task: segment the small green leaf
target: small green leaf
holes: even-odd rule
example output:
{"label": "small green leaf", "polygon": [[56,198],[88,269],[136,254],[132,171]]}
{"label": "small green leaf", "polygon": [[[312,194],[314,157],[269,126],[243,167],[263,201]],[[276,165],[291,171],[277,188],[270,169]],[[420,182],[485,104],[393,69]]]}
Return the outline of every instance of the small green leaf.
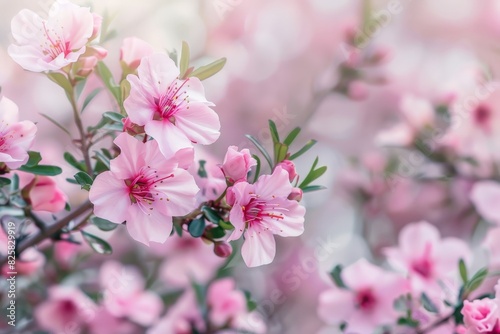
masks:
{"label": "small green leaf", "polygon": [[300,127],[296,127],[291,131],[285,139],[283,143],[289,146],[290,146],[299,134],[301,130],[301,128]]}
{"label": "small green leaf", "polygon": [[468,280],[468,276],[467,269],[465,263],[463,259],[460,259],[459,264],[459,271],[463,284],[466,284]]}
{"label": "small green leaf", "polygon": [[77,160],[71,153],[67,152],[65,152],[63,156],[65,161],[73,167],[81,171],[85,171],[86,169],[85,164]]}
{"label": "small green leaf", "polygon": [[90,218],[91,223],[98,227],[100,230],[105,231],[111,231],[117,228],[119,224],[114,223],[107,220],[99,217],[94,216]]}
{"label": "small green leaf", "polygon": [[109,111],[103,113],[103,117],[115,122],[119,123],[121,124],[124,117],[124,116],[119,113]]}
{"label": "small green leaf", "polygon": [[250,292],[246,290],[242,291],[244,292],[247,303],[247,311],[250,312],[254,311],[257,307],[258,306],[257,304],[253,299]]}
{"label": "small green leaf", "polygon": [[256,147],[259,150],[266,160],[271,168],[273,168],[272,160],[268,152],[267,151],[257,139],[251,135],[249,135],[247,134],[246,136]]}
{"label": "small green leaf", "polygon": [[278,142],[274,145],[274,149],[275,159],[276,164],[284,160],[285,160],[286,157],[288,152],[288,146],[284,144]]}
{"label": "small green leaf", "polygon": [[91,176],[86,173],[82,171],[80,171],[74,175],[75,180],[80,184],[82,189],[84,189],[88,191],[90,190],[92,183],[93,185],[93,180]]}
{"label": "small green leaf", "polygon": [[479,288],[486,278],[488,274],[488,268],[482,268],[465,284],[464,288],[464,292],[465,294],[469,294]]}
{"label": "small green leaf", "polygon": [[11,184],[11,180],[7,178],[1,177],[0,178],[0,188]]}
{"label": "small green leaf", "polygon": [[192,77],[196,77],[201,80],[204,80],[214,75],[219,72],[223,68],[226,63],[226,58],[221,58],[207,65],[198,68],[192,72],[191,72],[189,76]]}
{"label": "small green leaf", "polygon": [[184,40],[182,43],[181,56],[179,66],[180,76],[181,80],[185,78],[186,72],[189,67],[190,57],[190,51],[189,46]]}
{"label": "small green leaf", "polygon": [[257,164],[256,166],[255,173],[253,181],[254,184],[256,182],[260,174],[261,166],[261,162],[260,158],[256,155],[252,155],[252,157],[256,160]]}
{"label": "small green leaf", "polygon": [[293,160],[297,158],[305,153],[313,146],[318,142],[315,140],[310,140],[298,151],[290,156],[289,160]]}
{"label": "small green leaf", "polygon": [[107,255],[112,254],[112,250],[111,246],[107,242],[96,236],[82,230],[81,233],[85,240],[94,251],[100,254],[104,254]]}
{"label": "small green leaf", "polygon": [[211,222],[215,224],[218,224],[222,219],[218,213],[213,209],[212,208],[207,206],[203,206],[201,209],[201,210],[204,214],[205,217]]}
{"label": "small green leaf", "polygon": [[319,185],[311,185],[309,186],[308,186],[301,188],[303,192],[304,193],[316,191],[328,189],[326,187]]}
{"label": "small green leaf", "polygon": [[306,187],[323,175],[326,172],[327,168],[326,166],[319,167],[318,169],[315,169],[318,163],[319,159],[317,156],[308,174],[299,186],[302,189]]}
{"label": "small green leaf", "polygon": [[205,221],[204,217],[200,217],[191,221],[188,226],[188,231],[193,237],[197,238],[202,236],[204,232],[205,226]]}
{"label": "small green leaf", "polygon": [[226,230],[233,230],[234,228],[234,226],[229,222],[221,220],[218,225]]}
{"label": "small green leaf", "polygon": [[197,173],[199,177],[203,178],[207,178],[208,176],[207,172],[205,168],[206,161],[204,160],[199,160],[199,166],[198,171]]}
{"label": "small green leaf", "polygon": [[98,94],[102,89],[103,88],[96,88],[88,95],[84,101],[81,109],[81,113],[83,113],[83,112],[89,104]]}
{"label": "small green leaf", "polygon": [[215,227],[208,229],[207,230],[205,233],[208,239],[219,239],[225,236],[226,232],[225,233],[225,229],[220,226],[216,226],[218,227]]}
{"label": "small green leaf", "polygon": [[268,123],[269,123],[269,127],[271,135],[273,142],[274,146],[275,144],[280,142],[279,135],[275,122],[271,120],[269,120]]}
{"label": "small green leaf", "polygon": [[111,72],[104,62],[100,61],[97,65],[96,70],[97,75],[100,77],[106,87],[114,97],[116,101],[120,104],[121,104],[121,93],[120,88],[116,83]]}
{"label": "small green leaf", "polygon": [[53,176],[58,175],[62,173],[62,169],[60,167],[48,165],[39,165],[31,167],[29,167],[25,165],[24,165],[17,169],[18,170],[38,175],[51,176]]}
{"label": "small green leaf", "polygon": [[14,174],[11,179],[11,191],[14,192],[18,190],[19,188],[19,178],[18,174],[14,173]]}
{"label": "small green leaf", "polygon": [[341,265],[338,265],[334,267],[334,268],[330,273],[330,275],[336,286],[342,289],[347,289],[347,287],[343,281],[341,275],[343,269]]}
{"label": "small green leaf", "polygon": [[28,151],[29,158],[25,165],[28,167],[32,167],[36,166],[40,162],[42,158],[39,152],[32,151]]}
{"label": "small green leaf", "polygon": [[418,322],[420,321],[410,318],[399,318],[397,322],[398,325],[406,326],[414,328],[418,327],[420,323]]}
{"label": "small green leaf", "polygon": [[65,204],[65,209],[64,207],[65,211],[69,211],[67,212],[71,211],[71,207],[69,203],[67,201]]}
{"label": "small green leaf", "polygon": [[95,155],[95,159],[96,159],[102,163],[107,169],[108,171],[110,167],[110,159],[105,156],[101,151],[94,151]]}
{"label": "small green leaf", "polygon": [[71,133],[62,125],[55,120],[49,116],[43,113],[40,113],[38,114],[45,118],[56,126],[71,137]]}
{"label": "small green leaf", "polygon": [[439,311],[435,304],[431,301],[425,292],[424,291],[421,295],[421,301],[423,308],[429,312],[434,313],[438,313]]}

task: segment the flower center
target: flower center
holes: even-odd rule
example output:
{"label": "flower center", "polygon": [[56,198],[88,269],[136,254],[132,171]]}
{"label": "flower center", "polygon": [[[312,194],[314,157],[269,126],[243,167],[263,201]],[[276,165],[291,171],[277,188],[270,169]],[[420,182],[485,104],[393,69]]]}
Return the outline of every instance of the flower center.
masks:
{"label": "flower center", "polygon": [[[159,176],[157,171],[153,169],[152,170],[150,166],[146,166],[141,168],[137,176],[133,178],[125,180],[125,184],[128,186],[129,192],[129,196],[131,203],[140,205],[142,207],[146,206],[150,206],[155,200],[155,195],[159,197],[159,193],[154,191],[158,183],[163,183],[167,179],[173,177],[173,174],[161,177]],[[147,209],[151,210],[154,208],[150,207]],[[158,199],[163,200],[163,197]],[[169,200],[167,197],[165,200]]]}
{"label": "flower center", "polygon": [[367,311],[372,310],[376,305],[377,300],[373,293],[371,289],[363,289],[359,291],[358,291],[355,298],[356,306],[360,309]]}
{"label": "flower center", "polygon": [[483,128],[488,129],[489,123],[490,123],[492,114],[490,108],[484,105],[479,105],[474,111],[473,117],[477,125]]}
{"label": "flower center", "polygon": [[[43,52],[44,55],[48,56],[53,60],[59,56],[60,54],[64,54],[65,58],[71,51],[70,46],[70,42],[66,42],[59,36],[57,34],[54,29],[49,30],[46,26],[45,22],[43,23],[44,35],[46,40],[42,46]],[[55,36],[51,36],[51,32],[53,35]]]}
{"label": "flower center", "polygon": [[422,258],[412,262],[411,268],[417,273],[425,278],[430,278],[432,273],[432,262],[427,258]]}
{"label": "flower center", "polygon": [[243,207],[243,211],[245,219],[249,226],[255,224],[259,224],[266,218],[276,219],[277,220],[284,219],[284,214],[276,211],[282,211],[278,204],[259,199],[257,195],[252,195],[254,196],[247,205]]}
{"label": "flower center", "polygon": [[77,312],[77,308],[73,301],[69,300],[63,300],[60,305],[61,314],[62,313],[68,315],[69,315],[73,314]]}
{"label": "flower center", "polygon": [[186,79],[179,84],[180,80],[175,80],[167,89],[166,93],[157,98],[154,98],[155,108],[155,114],[153,118],[156,120],[162,120],[166,119],[175,125],[175,115],[180,109],[184,108],[189,109],[189,96],[186,90],[182,90],[183,88],[190,79]]}

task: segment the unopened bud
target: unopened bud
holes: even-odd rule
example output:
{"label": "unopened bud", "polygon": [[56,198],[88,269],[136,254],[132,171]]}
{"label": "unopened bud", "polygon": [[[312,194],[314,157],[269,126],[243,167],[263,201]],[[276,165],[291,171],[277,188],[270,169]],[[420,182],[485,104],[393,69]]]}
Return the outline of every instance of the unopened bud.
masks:
{"label": "unopened bud", "polygon": [[302,189],[296,187],[295,189],[294,187],[288,197],[289,200],[294,200],[298,202],[300,202],[303,196],[303,192]]}
{"label": "unopened bud", "polygon": [[219,241],[214,243],[214,253],[218,256],[224,258],[225,258],[229,257],[232,253],[232,246],[228,243],[223,241]]}

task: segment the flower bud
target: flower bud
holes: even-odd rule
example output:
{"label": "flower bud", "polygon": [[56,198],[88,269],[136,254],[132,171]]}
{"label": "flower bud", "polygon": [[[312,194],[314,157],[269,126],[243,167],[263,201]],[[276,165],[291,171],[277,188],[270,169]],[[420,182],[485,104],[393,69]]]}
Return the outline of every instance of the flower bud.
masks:
{"label": "flower bud", "polygon": [[251,168],[257,164],[256,160],[252,157],[248,149],[242,149],[240,152],[236,146],[230,146],[227,151],[224,160],[223,164],[221,168],[226,178],[232,183],[240,181],[244,181],[247,179],[247,175]]}
{"label": "flower bud", "polygon": [[46,176],[36,175],[21,172],[17,172],[20,179],[20,183],[21,193],[24,200],[29,203],[34,211],[39,211],[58,212],[64,209],[67,201],[66,195],[59,188],[53,178]]}
{"label": "flower bud", "polygon": [[303,192],[301,188],[295,187],[295,189],[294,187],[288,197],[289,200],[296,200],[294,201],[300,202],[303,196]]}
{"label": "flower bud", "polygon": [[290,160],[284,160],[282,161],[276,165],[276,167],[280,166],[283,169],[288,172],[289,177],[289,181],[292,182],[295,178],[297,175],[296,169],[295,168],[295,164]]}
{"label": "flower bud", "polygon": [[78,76],[82,77],[86,77],[91,74],[97,64],[98,60],[97,58],[93,56],[88,56],[90,57],[84,57],[79,59],[77,63],[75,63],[74,68],[75,74]]}
{"label": "flower bud", "polygon": [[122,119],[123,127],[123,132],[127,132],[129,134],[133,136],[137,135],[142,134],[146,131],[144,131],[144,126],[140,126],[132,122],[129,117],[127,117]]}
{"label": "flower bud", "polygon": [[348,84],[347,94],[350,99],[354,100],[359,101],[363,100],[367,98],[369,94],[368,87],[366,83],[362,81],[358,80],[354,80]]}
{"label": "flower bud", "polygon": [[138,67],[143,57],[151,55],[154,53],[153,47],[148,43],[141,39],[134,37],[124,38],[122,45],[120,49],[120,58],[121,64],[127,66],[130,72],[134,72]]}
{"label": "flower bud", "polygon": [[224,258],[226,258],[230,256],[232,252],[232,246],[228,243],[224,241],[214,242],[214,253],[218,256]]}

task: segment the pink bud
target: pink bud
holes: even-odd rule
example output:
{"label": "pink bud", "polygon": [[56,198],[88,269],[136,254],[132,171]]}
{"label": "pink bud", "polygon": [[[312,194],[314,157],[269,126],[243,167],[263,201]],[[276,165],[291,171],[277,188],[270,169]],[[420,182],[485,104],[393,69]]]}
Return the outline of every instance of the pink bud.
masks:
{"label": "pink bud", "polygon": [[242,149],[240,152],[236,146],[230,146],[227,151],[224,160],[223,164],[221,168],[224,174],[229,181],[233,183],[240,181],[246,181],[248,172],[250,171],[251,167],[257,164],[256,160],[252,157],[248,149]]}
{"label": "pink bud", "polygon": [[21,172],[16,172],[20,179],[20,185],[23,197],[31,206],[34,211],[39,211],[58,212],[64,209],[67,201],[67,197],[59,188],[53,178],[46,176],[42,176],[40,175],[36,176],[32,174]]}
{"label": "pink bud", "polygon": [[98,60],[97,58],[93,56],[88,56],[90,57],[84,57],[80,58],[76,64],[74,65],[76,75],[80,76],[81,77],[86,77],[91,74],[97,64]]}
{"label": "pink bud", "polygon": [[226,258],[230,256],[232,252],[232,247],[229,243],[222,241],[218,242],[215,242],[214,245],[214,253],[219,257]]}
{"label": "pink bud", "polygon": [[144,126],[140,126],[132,122],[129,117],[127,117],[122,119],[123,127],[123,132],[127,132],[129,134],[133,136],[137,135],[142,134],[146,131],[144,131]]}
{"label": "pink bud", "polygon": [[235,196],[233,189],[233,187],[229,187],[227,190],[226,195],[226,201],[228,205],[233,206],[235,202],[236,199]]}
{"label": "pink bud", "polygon": [[359,101],[366,99],[368,97],[369,93],[367,84],[362,81],[358,80],[353,80],[355,81],[350,82],[348,86],[348,89],[347,94],[350,98],[354,100]]}
{"label": "pink bud", "polygon": [[297,175],[296,169],[295,168],[295,164],[290,160],[284,160],[282,161],[276,165],[276,167],[280,167],[286,171],[288,172],[289,177],[289,181],[292,182],[295,178]]}
{"label": "pink bud", "polygon": [[124,38],[122,46],[120,50],[120,61],[126,65],[131,71],[135,71],[138,67],[143,57],[148,56],[154,53],[153,47],[148,43],[141,39],[134,37]]}
{"label": "pink bud", "polygon": [[301,188],[295,187],[295,189],[294,187],[288,197],[289,200],[296,200],[294,201],[300,202],[303,196],[303,192]]}

